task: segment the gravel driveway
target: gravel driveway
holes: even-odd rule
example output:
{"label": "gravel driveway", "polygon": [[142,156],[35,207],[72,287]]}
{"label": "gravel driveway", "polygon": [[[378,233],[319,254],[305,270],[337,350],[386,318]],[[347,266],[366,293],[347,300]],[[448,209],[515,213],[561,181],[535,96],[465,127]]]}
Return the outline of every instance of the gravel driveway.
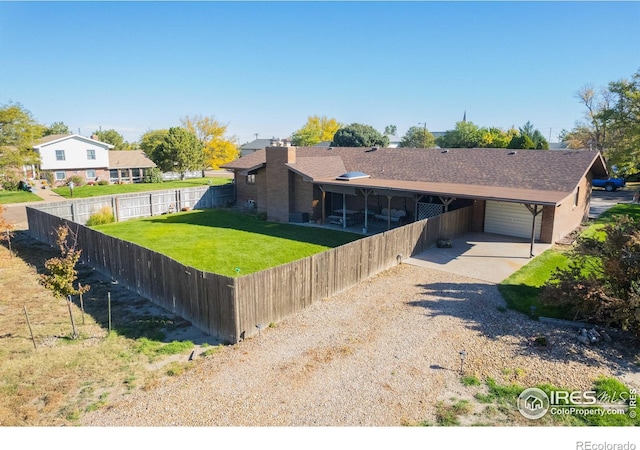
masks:
{"label": "gravel driveway", "polygon": [[[557,329],[504,308],[504,302],[493,284],[427,268],[400,265],[340,294],[316,303],[302,312],[262,331],[261,336],[225,348],[215,355],[194,362],[194,367],[181,376],[169,379],[148,391],[139,391],[119,400],[111,400],[108,407],[87,414],[82,420],[84,426],[395,426],[427,420],[433,422],[436,402],[453,398],[470,398],[471,394],[460,382],[460,350],[466,350],[465,373],[506,383],[516,382],[527,387],[541,382],[581,389],[591,388],[593,379],[600,375],[621,377],[628,383],[636,383],[619,352],[613,345],[590,349],[575,343],[574,331]],[[533,345],[532,338],[545,335],[551,344],[543,350]]]}

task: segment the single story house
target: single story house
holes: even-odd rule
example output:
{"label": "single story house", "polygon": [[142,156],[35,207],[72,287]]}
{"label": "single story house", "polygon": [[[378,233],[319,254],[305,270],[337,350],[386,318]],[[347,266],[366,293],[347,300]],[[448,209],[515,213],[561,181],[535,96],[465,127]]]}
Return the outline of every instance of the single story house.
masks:
{"label": "single story house", "polygon": [[141,150],[133,150],[117,151],[111,150],[109,153],[109,181],[112,183],[136,183],[144,181],[145,170],[156,167],[156,164]]}
{"label": "single story house", "polygon": [[114,182],[133,182],[142,181],[144,169],[156,166],[142,151],[112,151],[113,145],[99,141],[95,135],[90,138],[75,134],[66,134],[64,135],[52,135],[41,138],[33,148],[40,156],[40,171],[49,171],[53,173],[55,182],[61,184],[72,176],[78,176],[87,182],[93,182],[103,180]]}
{"label": "single story house", "polygon": [[278,222],[293,222],[340,223],[344,227],[363,223],[365,229],[369,220],[385,221],[388,227],[408,221],[419,220],[461,207],[473,206],[471,230],[535,239],[542,242],[553,243],[570,233],[588,218],[591,194],[591,178],[608,176],[606,166],[600,153],[586,150],[547,151],[476,148],[457,148],[453,149],[304,147],[272,146],[255,152],[222,166],[235,172],[236,203],[253,207],[266,214],[268,220]]}
{"label": "single story house", "polygon": [[[247,156],[259,150],[263,150],[267,147],[272,146],[277,142],[282,141],[276,138],[272,138],[270,139],[256,139],[251,142],[243,144],[240,148],[241,157]],[[285,139],[281,142],[286,145],[289,141],[289,139]]]}

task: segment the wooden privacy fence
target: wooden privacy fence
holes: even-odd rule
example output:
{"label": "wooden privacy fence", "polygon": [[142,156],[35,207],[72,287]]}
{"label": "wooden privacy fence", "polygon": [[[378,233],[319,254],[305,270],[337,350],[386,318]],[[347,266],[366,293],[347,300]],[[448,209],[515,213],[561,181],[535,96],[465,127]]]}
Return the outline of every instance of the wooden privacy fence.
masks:
{"label": "wooden privacy fence", "polygon": [[131,243],[105,235],[92,229],[34,208],[26,207],[30,233],[37,239],[55,245],[57,227],[66,223],[78,236],[78,244],[82,250],[82,261],[157,304],[192,322],[195,326],[223,342],[234,343],[258,333],[258,328],[280,320],[303,309],[316,301],[354,286],[360,282],[399,263],[403,259],[434,245],[437,239],[457,237],[469,232],[472,216],[472,207],[463,208],[352,242],[303,259],[269,269],[235,278],[205,272],[183,265],[168,257]]}
{"label": "wooden privacy fence", "polygon": [[215,186],[205,186],[179,189],[115,195],[86,198],[59,202],[54,202],[36,206],[35,208],[78,223],[85,224],[90,216],[104,207],[111,207],[118,222],[130,219],[164,214],[170,211],[178,211],[184,208],[204,209],[225,206],[234,200],[234,185],[230,183],[225,185]]}

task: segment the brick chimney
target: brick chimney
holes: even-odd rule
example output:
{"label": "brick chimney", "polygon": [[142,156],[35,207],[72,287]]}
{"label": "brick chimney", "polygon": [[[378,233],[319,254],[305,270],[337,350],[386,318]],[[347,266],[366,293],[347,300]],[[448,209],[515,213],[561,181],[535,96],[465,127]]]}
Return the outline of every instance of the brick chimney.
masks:
{"label": "brick chimney", "polygon": [[96,134],[92,134],[91,137],[91,139],[95,140],[99,140],[98,137],[98,135]]}
{"label": "brick chimney", "polygon": [[267,201],[267,220],[276,222],[289,223],[290,201],[290,179],[291,175],[286,163],[296,163],[296,147],[288,146],[272,146],[266,148],[266,171]]}

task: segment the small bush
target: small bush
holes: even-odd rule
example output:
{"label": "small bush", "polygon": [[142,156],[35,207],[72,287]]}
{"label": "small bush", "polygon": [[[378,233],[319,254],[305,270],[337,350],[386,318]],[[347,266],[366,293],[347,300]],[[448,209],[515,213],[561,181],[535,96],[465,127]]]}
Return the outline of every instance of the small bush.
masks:
{"label": "small bush", "polygon": [[53,172],[47,171],[41,173],[41,176],[44,180],[48,186],[54,186],[55,184],[55,180]]}
{"label": "small bush", "polygon": [[77,175],[73,175],[66,180],[66,184],[67,186],[72,182],[73,182],[75,187],[79,187],[83,185],[84,183],[84,179],[81,177]]}
{"label": "small bush", "polygon": [[19,186],[20,180],[18,176],[12,173],[8,173],[4,175],[4,178],[0,181],[0,185],[3,190],[10,191],[19,191]]}
{"label": "small bush", "polygon": [[107,185],[110,183],[106,180],[99,180],[97,183],[97,184],[103,186],[103,185]]}
{"label": "small bush", "polygon": [[112,208],[109,206],[103,206],[101,209],[91,215],[86,222],[86,226],[93,226],[102,225],[115,222],[115,217]]}
{"label": "small bush", "polygon": [[152,168],[145,170],[144,183],[162,183],[163,181],[162,175],[162,171],[158,168]]}

